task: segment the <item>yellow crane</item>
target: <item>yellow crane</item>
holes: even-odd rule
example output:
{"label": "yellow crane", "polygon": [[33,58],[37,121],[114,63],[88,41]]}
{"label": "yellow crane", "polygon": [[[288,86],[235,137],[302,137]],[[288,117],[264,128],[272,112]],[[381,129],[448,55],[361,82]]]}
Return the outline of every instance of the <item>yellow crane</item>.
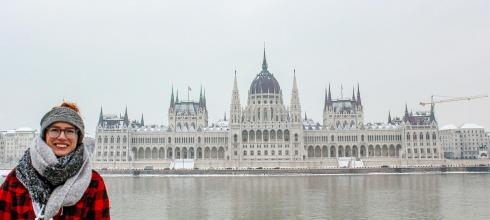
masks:
{"label": "yellow crane", "polygon": [[[462,97],[452,97],[442,96],[432,95],[431,97],[431,101],[429,102],[420,102],[420,105],[424,106],[429,104],[432,106],[433,106],[438,103],[452,102],[457,101],[468,101],[474,99],[485,98],[489,96],[487,95],[481,95]],[[434,100],[434,97],[444,97],[447,99],[435,100]]]}

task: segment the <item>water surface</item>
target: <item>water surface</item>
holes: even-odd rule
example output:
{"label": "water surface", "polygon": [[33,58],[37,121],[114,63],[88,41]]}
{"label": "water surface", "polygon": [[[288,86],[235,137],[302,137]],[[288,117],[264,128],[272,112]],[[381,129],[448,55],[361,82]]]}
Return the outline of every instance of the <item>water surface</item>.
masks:
{"label": "water surface", "polygon": [[124,177],[104,176],[109,191],[111,202],[111,214],[114,219],[279,219],[490,219],[490,173],[447,174],[400,174],[358,175],[296,176],[157,176]]}

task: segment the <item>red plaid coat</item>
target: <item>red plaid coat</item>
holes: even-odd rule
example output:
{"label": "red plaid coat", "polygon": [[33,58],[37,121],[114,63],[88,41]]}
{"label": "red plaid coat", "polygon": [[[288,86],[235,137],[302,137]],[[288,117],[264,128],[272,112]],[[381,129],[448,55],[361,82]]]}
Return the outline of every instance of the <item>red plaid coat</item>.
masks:
{"label": "red plaid coat", "polygon": [[[91,183],[80,200],[74,206],[62,207],[53,219],[58,220],[64,219],[65,220],[84,220],[89,219],[106,220],[110,220],[109,207],[109,200],[103,179],[96,171],[92,171]],[[15,168],[6,178],[0,189],[0,219],[28,219],[30,220],[35,219],[35,214],[33,208],[31,199],[27,189],[22,184],[15,175]]]}

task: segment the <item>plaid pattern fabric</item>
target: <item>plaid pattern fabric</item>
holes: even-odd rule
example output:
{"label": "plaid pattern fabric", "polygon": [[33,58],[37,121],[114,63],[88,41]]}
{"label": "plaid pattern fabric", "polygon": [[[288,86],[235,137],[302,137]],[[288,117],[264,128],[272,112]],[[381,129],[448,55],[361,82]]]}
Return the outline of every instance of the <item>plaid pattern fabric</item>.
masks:
{"label": "plaid pattern fabric", "polygon": [[[92,171],[92,178],[89,186],[80,200],[74,206],[62,207],[53,219],[56,220],[87,220],[91,219],[104,220],[110,220],[109,205],[109,200],[103,179],[96,171]],[[14,169],[6,178],[0,189],[0,219],[35,219],[35,214],[32,206],[32,202],[28,191],[16,177]]]}

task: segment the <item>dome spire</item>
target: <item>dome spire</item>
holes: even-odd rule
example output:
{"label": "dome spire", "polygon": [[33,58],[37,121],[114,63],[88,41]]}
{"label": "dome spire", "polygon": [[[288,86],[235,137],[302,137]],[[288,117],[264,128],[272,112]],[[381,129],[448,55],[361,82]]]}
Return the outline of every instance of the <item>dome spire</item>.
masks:
{"label": "dome spire", "polygon": [[264,43],[264,47],[263,58],[262,71],[267,71],[268,67],[266,59],[265,45],[265,41]]}

